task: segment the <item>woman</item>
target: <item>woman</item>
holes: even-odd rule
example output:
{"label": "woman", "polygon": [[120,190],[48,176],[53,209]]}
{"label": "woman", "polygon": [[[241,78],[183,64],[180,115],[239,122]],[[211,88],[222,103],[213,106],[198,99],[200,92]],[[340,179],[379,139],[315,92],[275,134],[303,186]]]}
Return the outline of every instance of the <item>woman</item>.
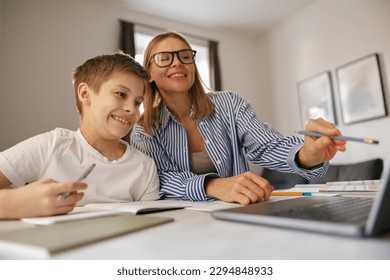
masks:
{"label": "woman", "polygon": [[[284,137],[269,125],[259,121],[252,106],[233,92],[205,93],[195,62],[196,51],[192,50],[188,41],[180,34],[173,32],[167,32],[154,37],[146,48],[144,56],[144,67],[151,73],[152,100],[144,100],[145,112],[140,124],[134,127],[132,142],[134,146],[154,159],[159,171],[161,195],[166,198],[200,201],[218,199],[228,202],[238,202],[242,204],[254,203],[262,199],[268,200],[273,189],[267,180],[249,171],[248,160],[261,166],[285,172],[294,172],[308,178],[324,175],[327,169],[329,160],[339,151],[345,151],[345,141],[334,141],[328,137],[315,138],[305,136],[305,142],[294,136]],[[339,135],[340,133],[334,125],[321,119],[307,121],[305,129],[309,131],[315,131],[328,135]]]}

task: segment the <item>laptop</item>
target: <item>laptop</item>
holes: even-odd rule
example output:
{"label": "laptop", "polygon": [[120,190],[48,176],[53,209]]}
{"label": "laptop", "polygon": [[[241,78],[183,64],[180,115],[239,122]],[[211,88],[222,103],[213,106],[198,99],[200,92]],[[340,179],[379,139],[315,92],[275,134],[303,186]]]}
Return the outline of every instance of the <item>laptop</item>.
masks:
{"label": "laptop", "polygon": [[240,207],[225,209],[212,212],[212,216],[217,219],[279,227],[340,235],[362,237],[369,237],[381,235],[390,230],[390,167],[382,177],[383,184],[375,197],[320,196],[310,196],[284,200],[279,200],[272,202],[262,202]]}

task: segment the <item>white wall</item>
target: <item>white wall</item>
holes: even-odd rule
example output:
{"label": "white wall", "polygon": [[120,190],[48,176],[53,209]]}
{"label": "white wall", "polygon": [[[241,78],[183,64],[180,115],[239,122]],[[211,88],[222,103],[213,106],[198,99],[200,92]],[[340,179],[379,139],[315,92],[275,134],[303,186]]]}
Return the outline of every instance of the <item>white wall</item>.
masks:
{"label": "white wall", "polygon": [[1,45],[2,39],[1,41],[2,36],[3,24],[3,17],[4,19],[3,12],[3,2],[4,1],[0,0],[0,61],[2,61],[1,56],[1,51],[2,43]]}
{"label": "white wall", "polygon": [[389,85],[390,49],[390,1],[386,0],[320,0],[281,24],[266,35],[258,40],[258,51],[268,53],[263,56],[268,57],[271,82],[268,89],[274,100],[269,104],[273,106],[272,122],[280,131],[287,134],[301,128],[297,92],[297,82],[320,72],[330,70],[332,74],[336,105],[336,110],[338,126],[344,135],[376,138],[380,140],[380,145],[366,145],[350,142],[347,147],[348,151],[337,155],[333,161],[335,163],[348,163],[378,157],[386,158],[389,154],[390,148],[390,117],[348,125],[342,123],[339,105],[337,98],[337,90],[335,70],[338,66],[375,52],[380,54],[383,64],[383,69],[387,107],[390,109]]}
{"label": "white wall", "polygon": [[116,51],[119,45],[119,19],[175,30],[219,41],[223,84],[225,89],[235,90],[261,110],[262,103],[260,103],[257,96],[251,93],[257,90],[256,84],[257,62],[251,58],[256,51],[256,40],[233,34],[228,30],[224,33],[199,28],[134,12],[122,6],[110,5],[110,1],[86,0],[69,0],[65,1],[41,0],[28,1],[24,0],[0,0],[3,8],[2,20],[3,28],[0,38],[0,56],[2,60],[0,68],[0,151],[5,149],[31,136],[59,127],[77,129],[78,122],[71,80],[71,71],[89,58],[104,53]]}
{"label": "white wall", "polygon": [[[0,132],[0,151],[5,149],[30,136],[58,127],[77,129],[78,121],[71,82],[71,71],[87,59],[98,54],[116,51],[119,43],[119,19],[152,25],[213,39],[219,41],[223,88],[238,92],[252,103],[263,121],[268,121],[283,133],[289,134],[300,128],[296,82],[326,70],[331,70],[333,79],[335,67],[373,52],[379,52],[383,59],[387,104],[390,100],[388,90],[390,55],[390,0],[319,0],[278,26],[262,38],[249,38],[238,34],[203,29],[170,20],[158,18],[135,12],[121,6],[110,5],[106,0],[69,0],[65,1],[39,0],[0,0]],[[337,156],[333,162],[352,162],[389,154],[390,141],[386,131],[390,126],[389,117],[346,126],[341,123],[339,107],[336,103],[339,127],[345,135],[378,138],[382,143],[378,146],[370,146],[349,142],[347,152]]]}

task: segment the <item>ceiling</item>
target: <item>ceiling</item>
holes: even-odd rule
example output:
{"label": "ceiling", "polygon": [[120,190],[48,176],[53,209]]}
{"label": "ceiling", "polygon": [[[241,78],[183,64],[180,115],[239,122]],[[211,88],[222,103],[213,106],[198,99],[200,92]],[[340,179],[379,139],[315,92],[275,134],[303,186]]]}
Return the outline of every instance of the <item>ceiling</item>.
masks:
{"label": "ceiling", "polygon": [[253,36],[258,36],[260,35],[317,0],[115,0],[116,3],[136,11],[155,16],[200,27],[205,27],[216,30],[227,30]]}

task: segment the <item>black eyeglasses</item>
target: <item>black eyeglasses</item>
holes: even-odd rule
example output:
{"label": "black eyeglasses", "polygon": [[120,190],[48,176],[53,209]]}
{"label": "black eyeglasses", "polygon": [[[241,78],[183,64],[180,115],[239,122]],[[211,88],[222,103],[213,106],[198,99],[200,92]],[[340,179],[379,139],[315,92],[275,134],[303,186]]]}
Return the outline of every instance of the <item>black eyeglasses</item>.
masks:
{"label": "black eyeglasses", "polygon": [[192,64],[195,62],[196,52],[195,50],[189,49],[182,49],[182,50],[170,52],[162,52],[154,54],[149,61],[153,60],[157,66],[163,68],[163,67],[167,67],[171,65],[174,59],[174,55],[176,54],[180,62],[184,64]]}

